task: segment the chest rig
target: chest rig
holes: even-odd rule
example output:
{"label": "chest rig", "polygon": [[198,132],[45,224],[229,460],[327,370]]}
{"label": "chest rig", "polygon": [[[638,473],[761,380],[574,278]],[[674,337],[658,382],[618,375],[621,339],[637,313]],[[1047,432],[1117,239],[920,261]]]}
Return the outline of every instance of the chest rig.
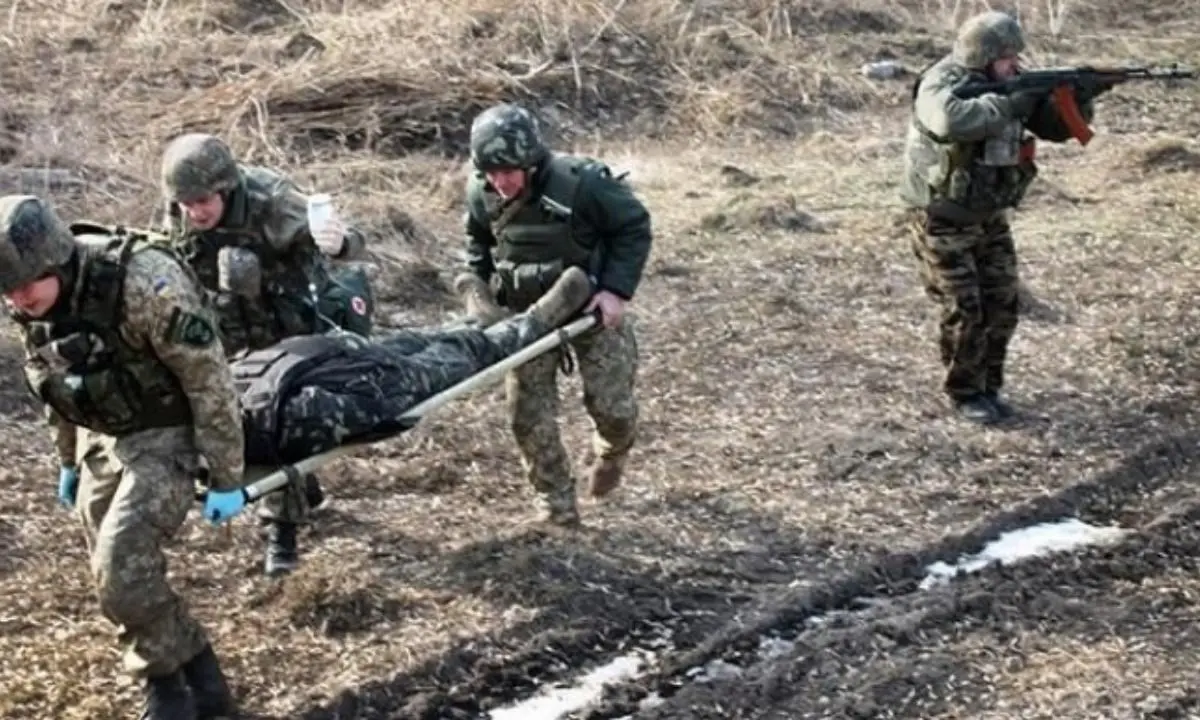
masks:
{"label": "chest rig", "polygon": [[85,236],[80,246],[79,270],[68,306],[48,321],[13,315],[25,333],[30,350],[23,369],[26,384],[31,393],[70,423],[103,435],[121,436],[151,428],[191,424],[192,416],[189,402],[174,374],[147,350],[134,347],[119,331],[125,308],[123,300],[127,265],[132,255],[150,249],[165,249],[146,234],[82,223],[71,225],[72,234]]}

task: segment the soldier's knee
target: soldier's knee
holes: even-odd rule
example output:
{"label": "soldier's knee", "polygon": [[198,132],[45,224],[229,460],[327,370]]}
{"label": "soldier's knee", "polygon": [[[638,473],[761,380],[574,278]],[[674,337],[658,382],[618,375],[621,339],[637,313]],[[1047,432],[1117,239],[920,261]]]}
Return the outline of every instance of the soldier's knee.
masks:
{"label": "soldier's knee", "polygon": [[538,445],[550,441],[555,435],[557,418],[543,416],[539,413],[525,413],[515,412],[510,417],[510,429],[520,445]]}
{"label": "soldier's knee", "polygon": [[544,434],[557,424],[556,388],[528,387],[520,387],[510,394],[508,404],[510,427],[512,431],[519,439]]}
{"label": "soldier's knee", "polygon": [[158,555],[143,548],[124,549],[117,543],[101,541],[98,545],[92,561],[96,595],[102,613],[120,624],[135,626],[153,621],[155,595],[150,586],[156,575],[165,573],[163,560]]}
{"label": "soldier's knee", "polygon": [[972,288],[961,288],[955,290],[951,295],[953,312],[959,322],[969,325],[975,325],[982,324],[984,317],[983,301],[979,290]]}
{"label": "soldier's knee", "polygon": [[994,331],[1005,332],[1011,333],[1017,326],[1019,322],[1019,305],[1015,297],[1011,303],[1007,303],[997,308],[993,312],[989,313],[989,323]]}
{"label": "soldier's knee", "polygon": [[596,424],[598,432],[607,437],[622,437],[633,434],[636,429],[639,413],[639,409],[631,387],[628,392],[613,396],[599,394],[585,393],[584,400],[585,408]]}

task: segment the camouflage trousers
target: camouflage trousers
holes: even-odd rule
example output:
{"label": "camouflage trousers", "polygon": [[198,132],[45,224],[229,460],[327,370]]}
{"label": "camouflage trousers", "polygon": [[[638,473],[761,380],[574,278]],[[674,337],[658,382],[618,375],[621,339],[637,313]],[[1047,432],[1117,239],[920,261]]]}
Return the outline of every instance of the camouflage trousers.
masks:
{"label": "camouflage trousers", "polygon": [[76,505],[84,526],[94,584],[102,614],[117,627],[125,670],[136,677],[170,674],[201,651],[208,642],[205,632],[167,582],[167,562],[162,548],[173,540],[193,504],[199,456],[191,439],[191,428],[152,429],[120,438],[81,433],[80,478]]}
{"label": "camouflage trousers", "polygon": [[314,504],[319,496],[323,494],[319,479],[316,474],[311,473],[302,477],[299,482],[290,482],[281,489],[263,496],[256,507],[256,515],[262,523],[290,523],[300,525],[308,522]]}
{"label": "camouflage trousers", "polygon": [[[574,510],[576,500],[573,477],[557,423],[560,408],[557,378],[561,354],[550,350],[508,374],[506,392],[511,425],[528,479],[553,512]],[[638,362],[638,352],[633,317],[627,314],[619,327],[594,329],[573,339],[570,344],[575,353],[582,385],[585,408],[593,423],[593,448],[597,458],[619,458],[628,453],[634,443],[638,417],[638,407],[634,393]]]}
{"label": "camouflage trousers", "polygon": [[1003,385],[1007,350],[1018,323],[1018,269],[1014,241],[1007,219],[1001,216],[977,226],[958,227],[930,219],[922,211],[913,213],[910,223],[912,245],[927,295],[940,305],[940,356],[946,371],[944,390],[954,399],[966,399],[983,392],[998,392]]}

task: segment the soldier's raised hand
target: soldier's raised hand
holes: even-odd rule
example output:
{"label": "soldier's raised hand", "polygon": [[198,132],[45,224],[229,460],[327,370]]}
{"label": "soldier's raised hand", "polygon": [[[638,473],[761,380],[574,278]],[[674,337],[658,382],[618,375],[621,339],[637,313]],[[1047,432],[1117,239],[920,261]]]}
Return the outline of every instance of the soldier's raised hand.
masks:
{"label": "soldier's raised hand", "polygon": [[326,222],[320,229],[313,232],[313,237],[319,249],[327,255],[336,256],[342,252],[345,242],[346,224],[335,218]]}

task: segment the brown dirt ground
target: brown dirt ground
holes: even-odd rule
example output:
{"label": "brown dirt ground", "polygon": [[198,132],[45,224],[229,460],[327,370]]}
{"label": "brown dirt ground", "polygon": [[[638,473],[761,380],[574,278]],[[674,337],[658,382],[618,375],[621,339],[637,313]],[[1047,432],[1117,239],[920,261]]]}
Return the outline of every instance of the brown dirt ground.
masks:
{"label": "brown dirt ground", "polygon": [[[894,203],[907,82],[864,80],[859,65],[891,56],[916,69],[948,48],[953,10],[927,3],[497,3],[493,0],[216,1],[188,4],[48,0],[10,3],[0,29],[0,191],[46,193],[70,216],[142,225],[155,216],[157,159],[163,142],[184,127],[222,131],[246,158],[279,166],[337,196],[372,235],[385,323],[436,322],[458,308],[445,289],[456,259],[463,141],[472,113],[502,96],[525,100],[551,121],[560,146],[599,154],[631,176],[655,215],[657,243],[639,298],[643,434],[624,490],[607,502],[585,504],[586,529],[575,536],[548,535],[530,523],[532,493],[522,478],[497,389],[454,404],[406,435],[334,464],[324,474],[331,502],[304,537],[305,567],[281,584],[259,576],[260,540],[249,518],[216,532],[192,517],[171,554],[173,580],[208,626],[246,708],[260,718],[472,718],[637,646],[667,646],[650,676],[614,689],[587,718],[620,718],[652,691],[667,698],[645,718],[1185,717],[1196,711],[1196,509],[1190,491],[1200,433],[1194,408],[1200,252],[1191,241],[1200,217],[1197,87],[1121,87],[1101,100],[1092,144],[1043,147],[1043,181],[1015,223],[1029,303],[1013,350],[1011,390],[1023,416],[1009,429],[981,431],[950,420],[939,398],[933,307],[922,294]],[[70,515],[56,508],[50,442],[22,389],[12,337],[0,355],[7,382],[0,401],[0,714],[7,718],[108,719],[131,716],[138,691],[116,672],[113,632],[96,614],[81,535]],[[1059,39],[1041,7],[1023,6],[1039,63],[1200,61],[1194,7],[1106,1],[1071,5]],[[1141,529],[1126,545],[984,573],[936,591],[913,593],[923,564],[973,550],[1003,530],[1066,513]],[[690,668],[717,657],[746,667],[740,681],[710,686],[681,682]],[[583,466],[588,427],[579,402],[567,402],[563,431]],[[762,633],[800,641],[784,659],[757,658],[752,651]],[[832,610],[835,623],[804,622]]]}

